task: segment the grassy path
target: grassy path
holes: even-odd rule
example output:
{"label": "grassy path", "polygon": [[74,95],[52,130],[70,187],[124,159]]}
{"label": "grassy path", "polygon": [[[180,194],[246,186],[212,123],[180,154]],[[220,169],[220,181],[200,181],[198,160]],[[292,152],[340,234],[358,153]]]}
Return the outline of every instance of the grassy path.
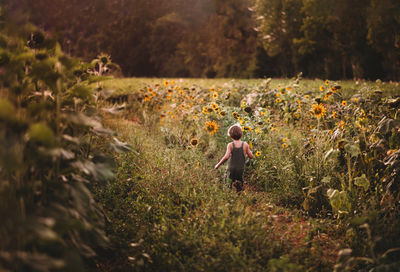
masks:
{"label": "grassy path", "polygon": [[139,124],[128,120],[116,119],[108,119],[107,124],[119,133],[120,137],[132,145],[134,151],[121,155],[118,159],[120,165],[116,181],[97,192],[97,196],[105,208],[108,219],[107,231],[114,248],[97,265],[104,271],[110,271],[130,269],[136,271],[305,271],[332,271],[338,251],[343,246],[337,236],[339,232],[328,221],[307,218],[299,211],[277,206],[271,203],[267,193],[254,191],[250,186],[240,195],[230,191],[222,181],[219,173],[212,170],[215,160],[207,160],[201,152],[195,149],[184,149],[179,146],[167,146],[160,132],[156,129],[146,128]]}

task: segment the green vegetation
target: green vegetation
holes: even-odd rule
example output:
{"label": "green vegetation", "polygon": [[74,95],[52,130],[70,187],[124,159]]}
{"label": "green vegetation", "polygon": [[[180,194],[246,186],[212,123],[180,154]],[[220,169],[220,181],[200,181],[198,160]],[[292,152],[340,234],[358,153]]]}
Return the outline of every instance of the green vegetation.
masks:
{"label": "green vegetation", "polygon": [[[185,269],[206,270],[260,270],[267,269],[281,271],[324,270],[395,269],[399,252],[398,209],[395,200],[399,196],[396,185],[399,148],[398,98],[390,97],[399,92],[399,83],[357,82],[303,81],[300,76],[291,80],[225,80],[203,80],[201,86],[196,79],[186,80],[137,79],[109,80],[102,83],[109,88],[124,88],[124,84],[141,86],[139,91],[131,93],[124,119],[112,117],[106,122],[131,144],[135,151],[117,158],[121,166],[116,181],[97,192],[98,200],[106,205],[109,218],[108,233],[121,253],[101,265],[105,268],[134,266],[136,270],[181,270]],[[237,195],[228,189],[222,172],[213,172],[213,166],[223,154],[228,140],[226,133],[228,126],[239,121],[246,132],[244,137],[258,154],[257,158],[247,164],[245,193]]]}
{"label": "green vegetation", "polygon": [[400,2],[396,0],[261,0],[117,0],[110,1],[98,0],[76,0],[64,1],[42,0],[3,0],[16,19],[25,11],[31,22],[56,35],[65,52],[89,61],[97,56],[100,51],[110,54],[115,62],[120,65],[125,76],[168,77],[232,77],[236,78],[291,77],[302,71],[307,78],[351,79],[356,78],[391,80],[400,80]]}

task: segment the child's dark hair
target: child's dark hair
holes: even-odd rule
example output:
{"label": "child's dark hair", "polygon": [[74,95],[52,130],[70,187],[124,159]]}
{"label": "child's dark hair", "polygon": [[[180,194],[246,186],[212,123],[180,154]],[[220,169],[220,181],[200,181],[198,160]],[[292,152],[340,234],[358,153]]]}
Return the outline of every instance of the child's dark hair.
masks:
{"label": "child's dark hair", "polygon": [[235,140],[239,140],[242,136],[243,135],[242,130],[238,125],[235,125],[231,127],[228,132],[229,136],[233,138]]}

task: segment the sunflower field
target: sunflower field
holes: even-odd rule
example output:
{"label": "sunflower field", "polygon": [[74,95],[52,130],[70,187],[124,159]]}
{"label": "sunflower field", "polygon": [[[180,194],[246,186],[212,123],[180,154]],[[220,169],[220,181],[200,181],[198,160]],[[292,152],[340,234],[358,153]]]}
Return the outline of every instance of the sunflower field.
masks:
{"label": "sunflower field", "polygon": [[[134,194],[136,200],[148,198],[146,206],[137,203],[127,209],[137,216],[143,216],[143,212],[152,218],[140,219],[121,214],[110,220],[130,228],[129,239],[135,240],[133,249],[125,247],[127,236],[113,226],[110,232],[127,255],[135,255],[129,264],[139,270],[149,268],[160,270],[166,266],[173,270],[181,270],[188,267],[198,270],[239,270],[302,271],[309,269],[348,271],[376,268],[391,271],[398,266],[400,234],[398,228],[399,218],[399,177],[400,156],[399,83],[387,82],[308,80],[299,75],[291,79],[238,80],[154,79],[108,79],[97,85],[99,89],[115,91],[107,101],[124,101],[122,110],[106,116],[108,124],[135,146],[137,153],[117,159],[122,163],[116,183],[98,193],[100,201],[113,199],[110,214],[121,208],[121,200],[109,194]],[[248,142],[256,158],[246,161],[244,194],[236,195],[227,187],[225,170],[213,171],[213,166],[222,156],[230,139],[226,130],[235,123],[240,124],[244,132],[243,140]],[[269,221],[262,217],[271,212],[288,224],[283,231],[279,223],[266,231],[261,225]],[[233,211],[238,203],[245,206],[236,211],[250,216],[244,227],[252,234],[237,231],[238,223],[231,222],[232,218],[244,219]],[[125,262],[116,256],[114,261],[123,267]],[[281,238],[272,237],[271,231],[277,231]],[[259,206],[274,207],[268,212]],[[306,232],[301,228],[306,221]],[[116,189],[117,184],[126,189]],[[141,154],[148,154],[145,160]]]}

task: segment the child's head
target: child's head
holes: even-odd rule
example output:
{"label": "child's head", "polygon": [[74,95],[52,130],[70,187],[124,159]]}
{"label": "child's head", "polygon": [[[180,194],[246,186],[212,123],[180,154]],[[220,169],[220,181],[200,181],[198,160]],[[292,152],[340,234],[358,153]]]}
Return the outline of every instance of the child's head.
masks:
{"label": "child's head", "polygon": [[239,125],[235,124],[236,125],[231,126],[228,131],[228,135],[233,139],[235,140],[239,140],[242,137],[243,133],[241,127]]}

